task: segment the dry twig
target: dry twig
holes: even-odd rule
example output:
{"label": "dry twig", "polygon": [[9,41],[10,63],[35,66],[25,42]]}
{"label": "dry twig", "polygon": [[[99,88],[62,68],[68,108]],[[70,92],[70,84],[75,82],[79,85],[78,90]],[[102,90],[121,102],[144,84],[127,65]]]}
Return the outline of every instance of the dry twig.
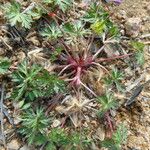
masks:
{"label": "dry twig", "polygon": [[1,114],[0,118],[1,122],[1,130],[3,143],[5,148],[6,148],[6,142],[4,132],[4,128],[3,115],[3,105],[4,97],[4,93],[5,89],[4,91],[5,86],[4,82],[2,82],[1,91],[1,104],[0,102],[1,106],[0,104]]}

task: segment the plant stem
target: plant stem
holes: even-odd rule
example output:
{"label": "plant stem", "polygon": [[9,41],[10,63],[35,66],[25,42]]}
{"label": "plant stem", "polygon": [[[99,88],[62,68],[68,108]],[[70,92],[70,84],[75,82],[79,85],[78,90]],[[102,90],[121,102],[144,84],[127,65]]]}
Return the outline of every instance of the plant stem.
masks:
{"label": "plant stem", "polygon": [[97,62],[110,61],[116,59],[124,58],[129,56],[133,54],[132,53],[130,54],[120,55],[118,56],[114,55],[113,57],[109,58],[100,58],[95,61]]}
{"label": "plant stem", "polygon": [[58,75],[59,76],[67,69],[71,66],[72,66],[72,64],[68,64],[70,65],[67,65],[62,69]]}
{"label": "plant stem", "polygon": [[94,55],[92,59],[95,60],[100,52],[104,49],[104,44]]}
{"label": "plant stem", "polygon": [[109,127],[111,131],[112,134],[113,132],[113,127],[110,116],[109,115],[109,111],[105,113],[105,116],[108,123]]}

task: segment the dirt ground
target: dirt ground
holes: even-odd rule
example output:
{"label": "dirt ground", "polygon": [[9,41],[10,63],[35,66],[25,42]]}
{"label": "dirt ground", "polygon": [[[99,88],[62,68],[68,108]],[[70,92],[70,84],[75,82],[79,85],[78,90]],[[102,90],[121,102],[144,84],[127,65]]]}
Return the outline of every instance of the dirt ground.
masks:
{"label": "dirt ground", "polygon": [[[104,4],[110,12],[113,20],[117,23],[122,30],[122,33],[125,37],[126,27],[126,21],[127,23],[129,18],[138,18],[141,22],[141,26],[139,30],[136,32],[138,32],[138,36],[136,38],[146,44],[145,49],[145,60],[146,58],[145,64],[143,68],[138,70],[140,72],[141,76],[132,79],[126,85],[129,90],[130,88],[130,93],[138,86],[146,81],[150,79],[150,35],[149,37],[150,31],[150,0],[123,0],[122,4],[118,6],[114,5],[113,6],[108,4],[108,7]],[[115,118],[117,124],[122,122],[127,126],[128,130],[128,138],[127,143],[122,150],[150,150],[150,91],[150,84],[144,88],[144,89],[140,95],[137,99],[135,104],[129,107],[123,107],[119,109],[117,114]],[[20,143],[18,143],[14,140],[9,146],[15,145],[19,145],[20,148]],[[30,150],[30,148],[25,145],[19,150]],[[3,150],[1,146],[0,150]]]}
{"label": "dirt ground", "polygon": [[[139,97],[135,105],[128,109],[124,108],[121,109],[119,114],[116,118],[117,122],[121,121],[126,123],[129,128],[130,128],[129,133],[127,146],[125,146],[125,149],[130,150],[128,149],[135,150],[150,150],[150,95],[149,91],[150,89],[150,85],[148,85],[143,91]],[[138,18],[141,20],[142,24],[141,31],[140,29],[139,37],[141,37],[144,35],[149,35],[150,33],[150,1],[148,0],[124,0],[122,4],[117,7],[109,7],[110,11],[114,14],[113,19],[120,25],[121,23],[122,28],[125,29],[125,24],[128,20],[130,18],[135,17],[133,18]],[[146,57],[145,65],[142,71],[141,75],[144,74],[144,79],[140,82],[150,79],[150,57],[149,53],[150,49],[150,38],[142,38],[144,39],[140,39],[145,43],[146,43],[145,52],[145,59]]]}

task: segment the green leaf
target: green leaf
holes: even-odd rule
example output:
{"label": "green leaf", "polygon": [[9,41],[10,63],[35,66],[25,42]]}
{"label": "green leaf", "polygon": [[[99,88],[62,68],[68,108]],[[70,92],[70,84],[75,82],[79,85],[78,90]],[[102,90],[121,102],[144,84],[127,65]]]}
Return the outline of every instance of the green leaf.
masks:
{"label": "green leaf", "polygon": [[83,20],[87,22],[92,23],[92,24],[98,21],[105,20],[108,18],[108,13],[104,10],[103,9],[100,5],[97,5],[97,3],[92,3],[92,4],[89,9],[89,10],[86,11],[86,13],[82,19]]}
{"label": "green leaf", "polygon": [[60,29],[56,26],[57,25],[52,23],[51,25],[43,29],[43,31],[41,31],[41,34],[42,36],[47,38],[48,39],[52,39],[50,40],[55,39],[62,37],[62,33]]}
{"label": "green leaf", "polygon": [[64,13],[72,4],[72,0],[56,0],[54,1],[55,5],[57,5]]}
{"label": "green leaf", "polygon": [[137,63],[142,66],[144,65],[145,61],[144,53],[140,51],[136,53],[135,56]]}
{"label": "green leaf", "polygon": [[120,127],[117,128],[117,130],[113,135],[113,139],[118,146],[120,147],[121,145],[122,144],[126,142],[127,138],[127,128],[122,124],[118,126]]}
{"label": "green leaf", "polygon": [[35,136],[34,141],[35,141],[34,144],[39,146],[46,143],[47,141],[47,137],[41,134],[39,134]]}
{"label": "green leaf", "polygon": [[5,57],[5,58],[0,57],[0,74],[4,74],[7,73],[8,70],[11,64],[10,60],[9,59]]}
{"label": "green leaf", "polygon": [[91,25],[91,29],[97,34],[99,35],[105,30],[106,24],[105,26],[105,21],[101,20],[103,21],[97,21]]}
{"label": "green leaf", "polygon": [[115,84],[116,87],[118,91],[123,91],[123,88],[121,84],[121,80],[123,80],[124,74],[116,68],[113,68],[112,72],[111,72],[110,76],[105,77],[104,80],[105,84],[109,86]]}
{"label": "green leaf", "polygon": [[135,50],[142,52],[143,52],[143,50],[145,46],[142,42],[132,41],[131,44]]}
{"label": "green leaf", "polygon": [[12,27],[13,26],[19,24],[21,24],[22,27],[29,28],[31,27],[31,23],[33,22],[31,15],[27,13],[22,13],[21,10],[21,4],[18,2],[15,1],[10,4],[7,3],[7,4],[3,6],[3,7],[5,14],[6,17],[9,21]]}
{"label": "green leaf", "polygon": [[43,0],[44,3],[49,4],[53,3],[55,1],[53,0]]}
{"label": "green leaf", "polygon": [[57,150],[57,149],[53,143],[48,143],[45,148],[47,149],[45,150]]}
{"label": "green leaf", "polygon": [[49,120],[45,115],[45,113],[43,109],[42,108],[38,108],[35,110],[31,109],[27,109],[23,114],[22,116],[22,120],[21,129],[20,127],[19,131],[27,140],[29,144],[37,143],[35,144],[39,145],[42,144],[46,142],[47,142],[47,138],[45,136],[45,130],[48,126],[50,122],[50,118]]}
{"label": "green leaf", "polygon": [[97,101],[101,104],[101,108],[98,112],[98,116],[100,117],[104,117],[103,116],[107,111],[111,109],[115,109],[118,105],[118,104],[111,93],[107,92],[106,93],[106,94],[102,96],[98,97]]}
{"label": "green leaf", "polygon": [[30,109],[31,103],[28,103],[22,106],[22,110],[27,110],[29,107]]}

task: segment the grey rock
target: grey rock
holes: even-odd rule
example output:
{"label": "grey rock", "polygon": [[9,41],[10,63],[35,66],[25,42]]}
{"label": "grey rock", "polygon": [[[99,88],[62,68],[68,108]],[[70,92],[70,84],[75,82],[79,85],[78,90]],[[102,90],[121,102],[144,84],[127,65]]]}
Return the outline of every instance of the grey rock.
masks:
{"label": "grey rock", "polygon": [[130,18],[126,21],[125,26],[126,34],[132,37],[137,37],[139,34],[141,30],[141,26],[142,28],[141,23],[142,22],[140,18],[136,18],[132,17],[134,18]]}

